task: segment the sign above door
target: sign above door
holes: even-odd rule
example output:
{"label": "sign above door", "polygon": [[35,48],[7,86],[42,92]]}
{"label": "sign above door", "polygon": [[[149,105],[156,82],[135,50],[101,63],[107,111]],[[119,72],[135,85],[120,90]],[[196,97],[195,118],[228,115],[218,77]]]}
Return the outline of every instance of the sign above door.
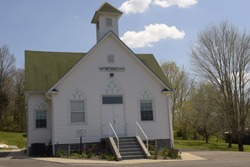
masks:
{"label": "sign above door", "polygon": [[103,71],[114,72],[114,71],[119,72],[124,72],[125,71],[125,67],[99,67],[99,71]]}

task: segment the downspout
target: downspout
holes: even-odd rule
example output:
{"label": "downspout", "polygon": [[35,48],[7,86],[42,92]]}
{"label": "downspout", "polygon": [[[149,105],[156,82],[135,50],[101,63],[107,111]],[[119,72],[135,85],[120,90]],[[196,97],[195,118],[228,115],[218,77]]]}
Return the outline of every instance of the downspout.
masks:
{"label": "downspout", "polygon": [[173,149],[174,145],[173,130],[172,121],[172,117],[171,106],[170,101],[173,91],[167,91],[163,90],[162,92],[165,96],[166,95],[167,104],[167,108],[169,120],[168,123],[169,121],[169,133],[170,141],[170,145]]}
{"label": "downspout", "polygon": [[173,92],[170,92],[167,96],[168,105],[169,117],[169,122],[170,132],[169,130],[170,136],[170,144],[173,149],[174,147],[174,143],[173,130],[172,119],[173,117],[172,116],[170,100]]}
{"label": "downspout", "polygon": [[52,121],[54,117],[53,106],[53,98],[48,96],[48,92],[46,92],[45,95],[46,98],[50,100],[51,100],[51,118],[50,122],[51,126],[50,124],[51,128],[51,134],[52,146],[52,150],[54,156],[55,154],[55,148],[53,136],[53,131],[54,133],[53,129],[54,125],[53,127]]}
{"label": "downspout", "polygon": [[[26,124],[27,128],[27,133],[28,135],[29,133],[29,120],[30,122],[29,115],[30,111],[29,110],[29,98],[30,94],[29,93],[25,93],[25,100],[27,113],[26,118],[28,121],[27,122],[27,126]],[[29,146],[29,136],[27,135],[27,154],[29,157],[29,149],[28,144]]]}

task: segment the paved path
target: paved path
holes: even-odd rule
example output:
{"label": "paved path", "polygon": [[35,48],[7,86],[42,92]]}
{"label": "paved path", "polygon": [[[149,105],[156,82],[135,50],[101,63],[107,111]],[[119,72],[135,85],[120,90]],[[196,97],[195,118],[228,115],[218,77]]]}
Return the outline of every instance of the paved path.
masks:
{"label": "paved path", "polygon": [[[246,167],[250,166],[250,153],[235,152],[217,151],[188,150],[182,150],[183,154],[182,153],[183,160],[161,160],[163,161],[157,160],[126,160],[118,162],[114,161],[110,162],[111,161],[75,160],[64,159],[56,158],[32,158],[28,157],[21,151],[10,152],[11,151],[0,151],[0,155],[6,155],[7,157],[0,157],[0,167],[13,167],[17,166],[22,167],[44,167],[42,166],[51,167],[58,167],[81,166],[112,166],[126,166],[130,167],[134,166],[139,167],[159,167],[163,166],[174,167],[230,167]],[[9,152],[8,156],[7,156],[7,152]]]}
{"label": "paved path", "polygon": [[68,164],[103,164],[118,165],[135,164],[152,163],[160,162],[173,161],[190,161],[201,160],[205,160],[207,159],[194,155],[193,155],[189,153],[184,152],[182,155],[182,159],[180,160],[162,160],[144,159],[127,160],[117,161],[106,161],[98,160],[100,161],[89,160],[75,159],[51,158],[33,158],[34,160],[38,160],[45,161],[61,163]]}

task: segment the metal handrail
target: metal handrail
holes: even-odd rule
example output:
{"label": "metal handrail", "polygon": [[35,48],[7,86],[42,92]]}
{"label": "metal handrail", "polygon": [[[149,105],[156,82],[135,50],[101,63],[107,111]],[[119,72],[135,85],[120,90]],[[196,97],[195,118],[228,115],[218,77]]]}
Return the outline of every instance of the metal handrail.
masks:
{"label": "metal handrail", "polygon": [[145,137],[146,138],[147,146],[147,151],[148,149],[148,138],[145,133],[137,121],[136,124],[136,137],[137,135],[137,126],[140,127],[139,128]]}
{"label": "metal handrail", "polygon": [[110,130],[111,128],[117,140],[118,151],[120,155],[119,146],[119,139],[111,123],[109,121],[109,137],[111,137],[111,130]]}

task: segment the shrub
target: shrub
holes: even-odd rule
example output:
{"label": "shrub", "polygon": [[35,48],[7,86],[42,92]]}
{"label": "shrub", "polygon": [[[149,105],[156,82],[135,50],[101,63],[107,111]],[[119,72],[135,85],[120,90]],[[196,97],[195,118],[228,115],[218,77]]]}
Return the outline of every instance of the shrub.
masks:
{"label": "shrub", "polygon": [[88,150],[87,151],[87,158],[91,158],[92,156],[96,156],[96,153],[93,152],[96,151],[96,145],[95,144],[91,146],[90,146]]}
{"label": "shrub", "polygon": [[109,161],[113,161],[115,159],[114,156],[113,156],[109,153],[107,149],[103,150],[102,149],[100,156],[101,159],[105,159]]}
{"label": "shrub", "polygon": [[179,152],[179,150],[178,149],[170,148],[170,150],[169,148],[167,152],[169,156],[170,157],[173,159],[179,158],[180,157]]}
{"label": "shrub", "polygon": [[108,160],[107,158],[108,161],[113,161],[115,159],[114,156],[108,156]]}
{"label": "shrub", "polygon": [[148,149],[150,151],[155,151],[156,147],[151,145],[147,145],[149,146]]}
{"label": "shrub", "polygon": [[156,148],[154,152],[154,159],[157,159],[159,154],[159,148]]}
{"label": "shrub", "polygon": [[108,159],[108,155],[105,153],[101,153],[100,158],[103,159]]}
{"label": "shrub", "polygon": [[60,147],[57,151],[55,156],[57,157],[68,156],[67,152],[65,151],[61,148]]}
{"label": "shrub", "polygon": [[74,153],[70,154],[70,156],[79,156],[79,154],[77,153]]}
{"label": "shrub", "polygon": [[165,160],[167,158],[168,154],[167,152],[163,152],[163,154],[162,154]]}

